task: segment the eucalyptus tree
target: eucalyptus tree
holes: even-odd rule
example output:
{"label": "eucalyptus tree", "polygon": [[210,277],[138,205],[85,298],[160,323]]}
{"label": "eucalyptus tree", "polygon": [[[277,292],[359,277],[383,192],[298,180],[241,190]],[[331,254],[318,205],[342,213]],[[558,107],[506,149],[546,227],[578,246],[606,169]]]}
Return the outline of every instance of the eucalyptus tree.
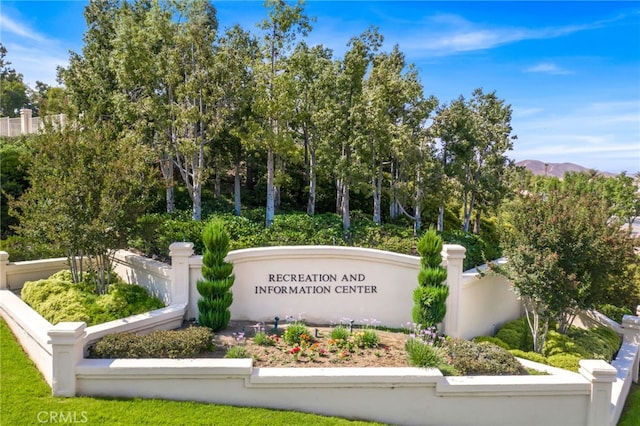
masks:
{"label": "eucalyptus tree", "polygon": [[70,52],[69,65],[65,68],[58,68],[58,78],[64,85],[76,113],[83,117],[84,122],[91,124],[108,121],[115,123],[114,107],[112,93],[117,92],[117,80],[112,69],[109,65],[110,57],[115,54],[113,43],[117,18],[121,5],[119,0],[91,0],[85,8],[84,13],[87,29],[83,36],[84,44],[82,48],[82,53]]}
{"label": "eucalyptus tree", "polygon": [[438,120],[439,135],[442,142],[442,157],[446,172],[455,180],[463,205],[462,219],[464,232],[469,232],[473,211],[478,212],[477,220],[478,224],[481,210],[496,207],[506,192],[507,185],[503,177],[506,169],[512,165],[505,153],[513,148],[512,140],[516,137],[511,135],[511,108],[493,92],[486,94],[480,89],[476,89],[468,101],[461,97],[442,110]]}
{"label": "eucalyptus tree", "polygon": [[179,22],[175,28],[175,43],[170,53],[172,85],[175,87],[171,112],[175,127],[172,143],[174,154],[174,162],[186,186],[192,202],[192,219],[201,220],[202,199],[202,187],[207,177],[205,158],[205,148],[218,130],[220,123],[216,121],[214,105],[221,96],[220,87],[211,71],[215,65],[215,44],[218,24],[215,9],[207,0],[197,0],[192,2],[176,4],[176,18]]}
{"label": "eucalyptus tree", "polygon": [[171,138],[174,130],[172,116],[170,110],[174,88],[169,79],[169,52],[174,44],[175,25],[172,21],[172,11],[157,1],[137,1],[120,9],[115,22],[115,32],[113,42],[114,51],[109,62],[116,79],[118,90],[112,93],[117,114],[126,125],[123,130],[123,137],[136,139],[150,147],[163,179],[165,189],[166,211],[171,213],[175,210],[174,187],[174,165]]}
{"label": "eucalyptus tree", "polygon": [[292,121],[291,126],[295,138],[301,140],[304,154],[305,173],[308,189],[307,212],[310,216],[315,214],[318,167],[318,150],[327,145],[321,144],[331,135],[329,130],[331,121],[330,108],[336,94],[336,72],[335,63],[332,59],[332,51],[320,45],[310,48],[302,41],[297,46],[290,59],[290,71],[293,76],[295,93],[297,93],[297,99],[295,105],[295,115]]}
{"label": "eucalyptus tree", "polygon": [[[495,208],[499,205],[507,189],[507,185],[504,179],[504,174],[506,169],[513,166],[513,162],[505,154],[513,148],[513,141],[517,136],[512,135],[511,118],[512,111],[510,106],[496,96],[495,91],[485,94],[480,88],[475,90],[469,104],[472,115],[472,130],[470,144],[459,145],[453,146],[456,153],[457,160],[462,160],[460,171],[465,171],[460,177],[463,199],[463,230],[468,233],[474,208],[477,214],[476,226],[476,232],[479,232],[480,214],[483,209]],[[464,148],[460,152],[457,148]]]}
{"label": "eucalyptus tree", "polygon": [[[424,206],[428,200],[432,202],[436,201],[439,195],[438,169],[433,132],[430,123],[432,119],[431,115],[439,102],[435,97],[423,98],[421,85],[417,81],[413,81],[414,96],[406,106],[402,121],[402,130],[393,147],[393,157],[391,161],[390,186],[390,215],[393,220],[400,212],[414,221],[414,234],[418,236],[422,227],[422,214]],[[405,202],[408,207],[404,208]]]}
{"label": "eucalyptus tree", "polygon": [[[392,190],[401,177],[406,177],[404,161],[407,160],[407,167],[412,161],[407,159],[407,154],[417,156],[420,161],[427,151],[424,127],[429,114],[437,102],[433,99],[425,100],[423,96],[423,88],[419,80],[417,71],[413,65],[406,65],[404,56],[396,44],[391,53],[381,53],[374,56],[370,73],[365,83],[366,107],[366,134],[367,142],[365,146],[371,166],[371,178],[373,191],[373,221],[380,225],[382,220],[382,196],[383,182],[387,179]],[[421,180],[419,160],[415,165],[416,175],[411,176],[411,180],[417,178]],[[416,198],[421,199],[422,183],[416,183]],[[412,218],[416,220],[418,230],[420,220],[419,211],[414,210]],[[401,207],[392,195],[391,206]],[[418,207],[421,202],[417,201],[413,206]],[[390,173],[384,173],[388,166]]]}
{"label": "eucalyptus tree", "polygon": [[454,161],[455,157],[453,147],[457,144],[464,144],[468,137],[470,116],[465,99],[461,96],[447,104],[442,104],[437,108],[432,127],[434,136],[437,140],[436,155],[438,159],[437,169],[438,173],[437,179],[440,183],[440,200],[438,210],[437,226],[436,229],[441,232],[444,230],[444,215],[446,203],[456,189],[455,168],[459,165]]}
{"label": "eucalyptus tree", "polygon": [[249,137],[253,118],[252,105],[254,94],[255,80],[252,64],[258,55],[257,39],[237,25],[226,31],[219,41],[216,55],[218,66],[221,71],[222,98],[218,109],[224,111],[223,130],[218,134],[226,136],[226,150],[231,153],[234,169],[234,210],[236,215],[241,216],[241,165],[245,149],[244,145]]}
{"label": "eucalyptus tree", "polygon": [[365,107],[364,81],[370,64],[376,51],[380,48],[383,38],[375,28],[370,28],[358,37],[352,38],[348,44],[349,49],[340,63],[336,80],[337,88],[337,94],[332,111],[332,119],[333,125],[331,141],[334,147],[331,151],[335,153],[331,161],[333,165],[336,182],[336,212],[342,215],[343,229],[346,233],[350,227],[350,192],[352,185],[358,181],[358,174],[362,173],[361,161],[358,151],[364,139]]}
{"label": "eucalyptus tree", "polygon": [[265,224],[268,228],[272,224],[275,212],[276,198],[276,182],[275,167],[276,155],[286,155],[293,147],[293,142],[287,127],[290,120],[295,98],[291,75],[287,72],[289,51],[298,35],[306,36],[311,29],[310,20],[304,13],[303,2],[299,1],[294,5],[289,5],[283,0],[268,0],[264,3],[268,10],[268,17],[259,24],[263,37],[260,45],[261,56],[255,63],[256,81],[256,96],[254,107],[256,114],[256,124],[252,130],[252,138],[256,147],[265,150],[267,155],[266,210]]}

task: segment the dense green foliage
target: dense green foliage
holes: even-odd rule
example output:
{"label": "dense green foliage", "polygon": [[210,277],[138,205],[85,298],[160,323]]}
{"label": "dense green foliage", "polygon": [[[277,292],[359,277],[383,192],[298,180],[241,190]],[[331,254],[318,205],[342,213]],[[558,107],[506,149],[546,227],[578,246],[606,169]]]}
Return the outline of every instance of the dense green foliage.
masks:
{"label": "dense green foliage", "polygon": [[446,269],[441,266],[442,260],[441,254],[443,242],[440,236],[436,233],[435,229],[431,228],[421,237],[417,244],[417,249],[421,257],[421,267],[418,276],[418,286],[413,293],[413,297],[414,305],[412,311],[412,315],[413,321],[425,328],[436,326],[443,321],[446,313],[446,300],[449,294],[449,290],[446,284],[447,273]]}
{"label": "dense green foliage", "polygon": [[213,348],[213,335],[211,329],[204,327],[190,327],[182,330],[158,330],[146,335],[138,335],[131,333],[118,333],[107,335],[89,347],[89,358],[192,358],[205,351]]}
{"label": "dense green foliage", "polygon": [[610,304],[605,304],[597,307],[597,311],[620,324],[622,323],[622,319],[624,315],[634,315],[633,311],[627,307],[620,307]]}
{"label": "dense green foliage", "polygon": [[82,281],[78,283],[73,282],[71,272],[67,270],[59,272],[46,279],[35,281],[25,282],[21,294],[22,300],[29,305],[42,316],[53,324],[64,321],[85,321],[89,326],[146,312],[163,307],[163,303],[158,299],[149,295],[146,289],[140,286],[124,283],[114,275],[107,293],[98,295],[97,290],[97,280],[90,274],[84,274]]}
{"label": "dense green foliage", "polygon": [[496,333],[495,337],[482,336],[473,340],[491,342],[509,350],[515,356],[537,362],[577,372],[579,367],[579,359],[601,359],[608,362],[612,360],[620,347],[621,339],[619,335],[611,329],[606,327],[597,327],[586,329],[570,327],[564,335],[553,329],[549,330],[545,343],[540,353],[533,351],[533,337],[524,317],[507,323]]}
{"label": "dense green foliage", "polygon": [[449,364],[451,364],[460,375],[518,375],[527,374],[526,370],[515,358],[510,352],[503,348],[488,342],[475,342],[462,339],[448,339],[443,346],[446,358]]}
{"label": "dense green foliage", "polygon": [[229,236],[223,226],[222,222],[214,221],[208,224],[203,231],[202,238],[205,247],[202,270],[203,279],[197,281],[196,286],[201,297],[197,302],[199,313],[198,321],[202,325],[216,331],[226,328],[230,320],[231,315],[229,309],[233,300],[231,289],[235,279],[233,273],[233,265],[225,260],[229,250]]}
{"label": "dense green foliage", "polygon": [[[271,228],[266,228],[262,222],[263,209],[245,210],[242,217],[235,216],[229,213],[214,213],[207,216],[204,221],[193,221],[188,214],[147,214],[140,218],[135,235],[130,242],[132,246],[152,258],[168,259],[169,245],[176,241],[193,241],[195,252],[201,252],[205,249],[202,240],[202,231],[208,222],[214,220],[221,221],[230,238],[229,249],[234,250],[245,248],[282,245],[345,245],[378,249],[413,255],[417,254],[417,241],[409,224],[405,223],[376,225],[371,219],[359,213],[355,213],[350,230],[350,237],[347,241],[343,236],[341,221],[338,215],[330,213],[317,214],[313,216],[303,213],[290,213],[276,215]],[[464,245],[469,251],[464,265],[478,265],[484,263],[484,251],[474,250],[471,246],[477,239],[472,237],[449,241],[445,238],[453,234],[444,232],[444,242]],[[491,248],[490,252],[496,252],[497,248]]]}

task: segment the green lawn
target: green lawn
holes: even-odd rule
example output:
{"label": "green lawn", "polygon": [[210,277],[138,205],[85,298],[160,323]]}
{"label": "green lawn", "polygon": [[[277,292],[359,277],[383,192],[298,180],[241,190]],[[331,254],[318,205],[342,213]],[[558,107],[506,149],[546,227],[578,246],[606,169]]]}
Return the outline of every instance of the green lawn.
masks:
{"label": "green lawn", "polygon": [[51,396],[51,390],[37,369],[19,345],[4,320],[0,320],[0,425],[25,425],[55,423],[74,423],[90,425],[206,425],[371,425],[376,423],[350,421],[338,418],[293,412],[264,409],[237,407],[209,404],[160,400],[92,398],[88,397],[60,398]]}
{"label": "green lawn", "polygon": [[[62,398],[52,397],[50,388],[15,339],[4,320],[0,320],[0,425],[24,425],[44,423],[79,423],[88,425],[103,424],[128,426],[133,425],[309,425],[372,425],[377,423],[352,421],[336,418],[293,412],[263,409],[236,407],[190,402],[181,402],[160,400],[92,398],[88,397]],[[640,424],[640,386],[633,385],[618,426],[635,426]]]}
{"label": "green lawn", "polygon": [[635,426],[640,425],[640,385],[632,384],[622,415],[618,424],[618,426]]}

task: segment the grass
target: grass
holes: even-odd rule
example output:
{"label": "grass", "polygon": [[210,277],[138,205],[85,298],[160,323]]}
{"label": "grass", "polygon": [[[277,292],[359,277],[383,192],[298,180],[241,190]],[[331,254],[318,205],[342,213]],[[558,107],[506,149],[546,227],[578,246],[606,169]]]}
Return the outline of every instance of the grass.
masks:
{"label": "grass", "polygon": [[623,412],[617,426],[635,426],[640,424],[640,386],[636,384],[632,384],[625,405]]}
{"label": "grass", "polygon": [[5,425],[21,425],[45,423],[80,423],[88,425],[104,424],[113,425],[229,425],[293,425],[302,424],[315,425],[372,425],[377,423],[363,422],[296,412],[189,402],[183,402],[149,399],[96,398],[86,397],[60,398],[51,396],[51,390],[35,366],[21,348],[4,320],[0,320],[0,424]]}

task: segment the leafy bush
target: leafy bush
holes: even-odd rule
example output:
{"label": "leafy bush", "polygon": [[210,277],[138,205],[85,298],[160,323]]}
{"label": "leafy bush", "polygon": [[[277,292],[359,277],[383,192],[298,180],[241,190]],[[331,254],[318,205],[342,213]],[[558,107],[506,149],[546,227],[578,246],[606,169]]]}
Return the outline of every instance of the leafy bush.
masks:
{"label": "leafy bush", "polygon": [[576,343],[570,336],[561,334],[553,330],[548,330],[547,338],[542,353],[547,357],[560,354],[570,354],[575,355],[581,358],[587,358],[591,357],[591,354],[581,346]]}
{"label": "leafy bush", "polygon": [[212,330],[204,327],[190,327],[182,330],[155,331],[147,335],[136,335],[132,333],[118,333],[105,336],[89,348],[89,358],[190,358],[213,348],[213,335]]}
{"label": "leafy bush", "polygon": [[443,356],[442,352],[439,348],[424,342],[418,339],[412,338],[406,341],[405,346],[408,356],[409,364],[416,367],[428,368],[432,367],[437,368],[447,363],[446,362]]}
{"label": "leafy bush", "polygon": [[71,277],[71,272],[67,270],[56,273],[46,279],[24,283],[21,293],[22,300],[30,306],[42,316],[53,324],[64,321],[85,321],[89,326],[160,308],[164,306],[160,300],[150,296],[144,288],[139,286],[125,283],[114,275],[107,293],[102,295],[96,295],[97,285],[88,273],[79,284],[74,284]]}
{"label": "leafy bush", "polygon": [[526,352],[522,351],[518,349],[513,349],[508,351],[516,357],[529,360],[535,362],[543,364],[548,364],[547,358],[538,353],[532,351]]}
{"label": "leafy bush", "polygon": [[345,327],[340,325],[341,326],[337,326],[332,329],[330,334],[330,338],[334,340],[346,340],[349,338],[350,334],[349,330]]}
{"label": "leafy bush", "polygon": [[584,352],[588,354],[587,358],[594,359],[602,359],[608,361],[612,360],[620,347],[621,339],[619,335],[613,330],[607,327],[598,327],[590,329],[581,329],[573,327],[567,332],[577,345],[584,349]]}
{"label": "leafy bush", "polygon": [[631,315],[635,314],[627,307],[619,307],[609,304],[598,306],[597,310],[604,315],[620,324],[622,323],[622,319],[624,315]]}
{"label": "leafy bush", "polygon": [[290,345],[299,344],[304,340],[308,341],[311,339],[309,330],[303,322],[298,321],[293,323],[289,324],[285,330],[283,337],[286,343]]}
{"label": "leafy bush", "polygon": [[510,349],[508,345],[497,337],[487,336],[478,336],[472,339],[472,341],[476,343],[484,342],[488,342],[496,345],[505,349]]}
{"label": "leafy bush", "polygon": [[274,346],[278,343],[279,338],[276,334],[268,335],[263,331],[260,331],[255,334],[253,339],[256,344],[264,346]]}
{"label": "leafy bush", "polygon": [[451,339],[446,341],[442,348],[445,350],[447,361],[462,375],[520,375],[527,374],[526,370],[509,351],[488,342],[483,342],[477,343],[462,339]]}
{"label": "leafy bush", "polygon": [[56,249],[49,244],[42,242],[32,240],[21,236],[12,235],[4,239],[0,240],[0,250],[10,253],[10,260],[14,262],[20,261],[46,259],[51,258],[64,257],[64,252]]}
{"label": "leafy bush", "polygon": [[502,256],[501,251],[497,245],[488,244],[484,239],[477,235],[459,230],[450,230],[442,233],[443,240],[450,244],[458,244],[464,246],[466,249],[465,257],[463,266],[465,271],[484,264],[488,261],[494,260]]}
{"label": "leafy bush", "polygon": [[526,318],[519,318],[521,319],[514,320],[507,323],[496,333],[495,337],[506,343],[509,349],[519,349],[526,352],[533,350],[533,342],[530,330],[528,326]]}
{"label": "leafy bush", "polygon": [[363,329],[355,332],[353,336],[355,345],[360,348],[372,348],[377,347],[380,341],[379,337],[376,331],[372,329]]}
{"label": "leafy bush", "polygon": [[556,354],[551,356],[547,357],[547,364],[556,367],[575,372],[578,372],[579,368],[579,362],[582,358],[580,356],[573,354]]}
{"label": "leafy bush", "polygon": [[251,358],[251,354],[249,352],[245,347],[236,345],[229,348],[226,353],[224,357],[227,358]]}

